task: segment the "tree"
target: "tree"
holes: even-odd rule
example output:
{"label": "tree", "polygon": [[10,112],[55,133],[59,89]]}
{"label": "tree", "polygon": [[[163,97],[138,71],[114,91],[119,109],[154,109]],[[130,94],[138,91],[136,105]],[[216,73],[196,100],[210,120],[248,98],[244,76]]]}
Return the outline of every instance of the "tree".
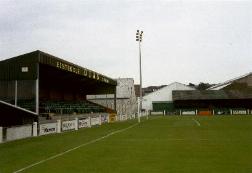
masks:
{"label": "tree", "polygon": [[198,84],[196,88],[199,90],[205,90],[210,87],[213,86],[212,84],[200,82],[199,85]]}
{"label": "tree", "polygon": [[191,83],[189,83],[188,86],[195,88],[197,86],[195,84]]}
{"label": "tree", "polygon": [[214,85],[215,84],[203,83],[205,82],[201,82],[197,85],[192,83],[190,83],[187,85],[198,90],[205,90]]}

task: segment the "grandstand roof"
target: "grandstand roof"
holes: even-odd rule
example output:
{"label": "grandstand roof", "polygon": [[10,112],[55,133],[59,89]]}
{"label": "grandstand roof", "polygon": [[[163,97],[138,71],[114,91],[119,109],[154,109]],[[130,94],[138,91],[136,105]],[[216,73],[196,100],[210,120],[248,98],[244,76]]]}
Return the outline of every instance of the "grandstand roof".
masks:
{"label": "grandstand roof", "polygon": [[228,90],[230,91],[222,90],[196,90],[192,91],[188,90],[182,91],[177,90],[172,92],[172,96],[174,101],[179,100],[214,100],[233,99],[251,99],[252,97],[252,92],[246,92],[235,90]]}
{"label": "grandstand roof", "polygon": [[112,85],[116,85],[116,81],[106,76],[85,68],[64,60],[54,56],[46,53],[39,50],[32,52],[22,55],[1,61],[0,62],[0,80],[28,80],[37,79],[38,74],[39,72],[38,68],[38,64],[48,65],[57,69],[75,74],[79,76],[82,76],[88,79],[95,80],[99,82],[108,84]]}
{"label": "grandstand roof", "polygon": [[240,76],[230,80],[217,84],[207,89],[208,90],[219,90],[224,88],[230,85],[234,82],[241,79],[246,77],[250,75],[252,75],[252,72],[251,72],[249,73],[248,73],[244,75]]}
{"label": "grandstand roof", "polygon": [[0,100],[0,112],[1,110],[0,119],[0,126],[4,126],[5,127],[9,126],[25,124],[26,123],[28,124],[38,120],[37,119],[38,115],[37,114],[33,112],[11,104],[5,102]]}

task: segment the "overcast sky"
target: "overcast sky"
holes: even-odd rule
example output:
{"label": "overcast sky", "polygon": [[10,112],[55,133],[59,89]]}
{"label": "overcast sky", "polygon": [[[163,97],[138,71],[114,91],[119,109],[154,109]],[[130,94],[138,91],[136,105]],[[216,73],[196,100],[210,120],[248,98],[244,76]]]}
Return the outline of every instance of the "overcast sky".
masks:
{"label": "overcast sky", "polygon": [[135,83],[139,83],[139,67],[138,46],[135,40],[135,35],[137,28],[144,31],[142,46],[143,86],[169,84],[176,81],[187,84],[190,82],[195,83],[203,82],[218,83],[247,73],[252,72],[252,1],[185,1],[143,0],[87,0],[83,1],[71,0],[38,0],[34,1],[22,0],[0,0],[0,60],[37,50],[43,51],[113,78],[134,78]]}

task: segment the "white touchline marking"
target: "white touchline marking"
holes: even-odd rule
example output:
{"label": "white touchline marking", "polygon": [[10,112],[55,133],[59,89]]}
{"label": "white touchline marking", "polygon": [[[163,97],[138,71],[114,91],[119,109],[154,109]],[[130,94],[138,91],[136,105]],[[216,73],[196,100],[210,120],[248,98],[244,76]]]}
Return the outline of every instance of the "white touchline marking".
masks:
{"label": "white touchline marking", "polygon": [[196,140],[203,141],[207,141],[210,139],[190,139],[180,138],[182,139],[178,138],[179,139],[173,138],[174,139],[171,138],[166,140],[171,141],[185,141]]}
{"label": "white touchline marking", "polygon": [[61,156],[72,151],[82,147],[99,141],[115,134],[120,133],[134,127],[140,123],[135,123],[137,124],[134,124],[126,128],[119,130],[117,130],[108,134],[104,136],[90,141],[86,143],[80,145],[71,149],[65,151],[61,153],[55,155],[48,158],[32,164],[13,172],[14,173],[18,173],[23,171],[40,164],[53,159]]}
{"label": "white touchline marking", "polygon": [[200,121],[198,121],[193,118],[192,120],[199,126],[200,126],[202,125],[198,122]]}

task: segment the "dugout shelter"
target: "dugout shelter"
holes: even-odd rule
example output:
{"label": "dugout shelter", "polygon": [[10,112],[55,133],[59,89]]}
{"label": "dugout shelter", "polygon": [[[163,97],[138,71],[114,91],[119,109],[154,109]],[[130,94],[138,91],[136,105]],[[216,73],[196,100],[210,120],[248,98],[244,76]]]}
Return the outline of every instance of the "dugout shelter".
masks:
{"label": "dugout shelter", "polygon": [[[81,114],[97,112],[115,111],[116,107],[116,88],[117,82],[109,77],[59,58],[44,52],[38,50],[22,55],[1,61],[0,62],[0,126],[21,124],[33,121],[37,121],[38,117],[50,114]],[[109,110],[102,106],[90,102],[86,100],[86,95],[91,95],[94,94],[114,94],[114,110]]]}

